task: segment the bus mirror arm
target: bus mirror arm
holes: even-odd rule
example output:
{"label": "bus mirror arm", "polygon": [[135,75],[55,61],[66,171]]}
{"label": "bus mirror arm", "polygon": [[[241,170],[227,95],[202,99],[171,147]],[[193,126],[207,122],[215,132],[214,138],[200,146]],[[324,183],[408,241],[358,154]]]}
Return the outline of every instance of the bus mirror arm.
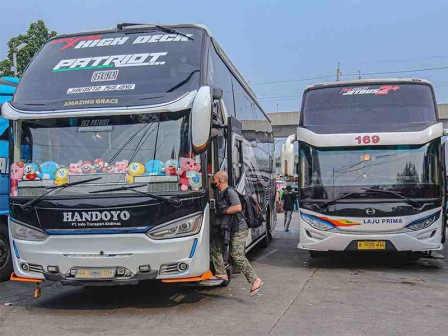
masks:
{"label": "bus mirror arm", "polygon": [[282,174],[285,176],[292,176],[294,173],[294,144],[293,144],[296,140],[296,135],[294,134],[289,136],[288,136],[285,142],[282,146],[280,158],[281,160],[281,164]]}
{"label": "bus mirror arm", "polygon": [[212,88],[212,95],[213,99],[215,99],[219,100],[223,98],[223,90],[218,88]]}

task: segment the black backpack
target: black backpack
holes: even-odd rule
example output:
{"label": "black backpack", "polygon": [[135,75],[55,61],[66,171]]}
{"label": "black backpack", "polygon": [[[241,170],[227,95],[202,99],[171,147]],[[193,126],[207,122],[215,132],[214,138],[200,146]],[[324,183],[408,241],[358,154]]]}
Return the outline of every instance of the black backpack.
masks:
{"label": "black backpack", "polygon": [[251,196],[247,196],[240,193],[232,187],[228,187],[225,192],[225,197],[228,203],[230,203],[228,199],[227,193],[227,189],[232,189],[238,194],[242,207],[242,214],[245,219],[247,224],[249,228],[257,228],[261,226],[266,221],[258,204]]}

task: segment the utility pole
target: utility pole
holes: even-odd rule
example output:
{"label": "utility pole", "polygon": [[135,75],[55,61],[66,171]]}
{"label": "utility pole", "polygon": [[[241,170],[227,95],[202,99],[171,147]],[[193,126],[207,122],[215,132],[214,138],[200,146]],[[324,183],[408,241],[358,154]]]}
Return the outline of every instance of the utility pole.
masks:
{"label": "utility pole", "polygon": [[277,102],[277,114],[278,112],[278,108],[279,104]]}
{"label": "utility pole", "polygon": [[336,81],[340,81],[341,72],[340,69],[340,63],[338,63],[337,72]]}
{"label": "utility pole", "polygon": [[358,72],[358,79],[361,79],[361,73],[359,69]]}

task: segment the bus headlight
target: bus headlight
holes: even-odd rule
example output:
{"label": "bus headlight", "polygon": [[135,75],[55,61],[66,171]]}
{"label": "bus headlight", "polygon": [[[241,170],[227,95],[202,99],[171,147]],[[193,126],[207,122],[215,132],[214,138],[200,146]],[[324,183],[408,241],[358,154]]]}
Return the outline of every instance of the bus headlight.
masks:
{"label": "bus headlight", "polygon": [[43,231],[39,229],[28,226],[22,225],[11,219],[10,223],[10,227],[13,238],[20,240],[37,241],[42,241],[48,238],[48,234]]}
{"label": "bus headlight", "polygon": [[196,215],[191,217],[174,222],[166,225],[158,226],[150,230],[146,233],[150,238],[158,240],[159,239],[166,239],[183,237],[190,236],[196,234],[200,231],[201,227],[202,219],[202,215]]}
{"label": "bus headlight", "polygon": [[440,216],[440,211],[437,211],[437,212],[433,214],[417,220],[412,222],[406,226],[408,228],[412,230],[421,230],[427,228],[433,224]]}
{"label": "bus headlight", "polygon": [[314,216],[302,213],[301,216],[302,219],[311,226],[316,229],[326,231],[334,228],[334,226],[330,223],[324,220],[318,218]]}

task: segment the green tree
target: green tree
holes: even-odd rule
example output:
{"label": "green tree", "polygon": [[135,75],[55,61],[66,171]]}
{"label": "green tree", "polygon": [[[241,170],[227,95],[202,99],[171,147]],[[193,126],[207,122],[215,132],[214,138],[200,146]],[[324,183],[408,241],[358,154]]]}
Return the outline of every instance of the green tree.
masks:
{"label": "green tree", "polygon": [[31,24],[26,34],[21,34],[15,37],[11,38],[8,42],[9,51],[6,59],[0,62],[0,76],[13,76],[13,71],[10,70],[13,63],[13,55],[14,49],[22,43],[27,43],[27,46],[22,49],[17,55],[17,71],[20,77],[28,64],[34,56],[49,39],[57,35],[56,31],[49,31],[43,20],[39,20]]}

